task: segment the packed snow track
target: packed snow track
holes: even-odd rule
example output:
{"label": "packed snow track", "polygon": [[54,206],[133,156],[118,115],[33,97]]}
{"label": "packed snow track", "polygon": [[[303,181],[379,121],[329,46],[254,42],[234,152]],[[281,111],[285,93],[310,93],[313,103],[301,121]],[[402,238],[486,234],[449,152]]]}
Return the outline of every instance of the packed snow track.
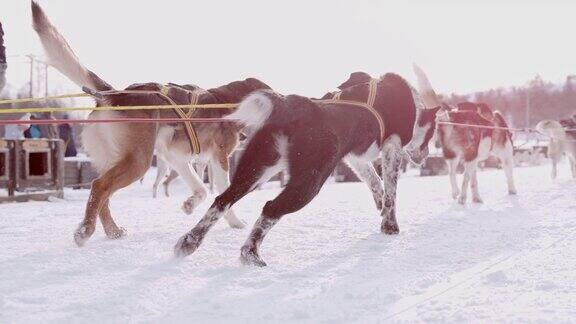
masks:
{"label": "packed snow track", "polygon": [[533,321],[568,322],[576,320],[576,182],[568,177],[567,165],[562,165],[560,179],[550,180],[550,166],[515,169],[518,196],[508,196],[503,172],[499,170],[479,172],[479,182],[484,204],[459,205],[450,198],[448,177],[403,177],[399,184],[398,208],[399,236],[386,236],[380,233],[380,218],[365,184],[327,184],[316,199],[303,210],[285,217],[270,233],[262,245],[262,255],[269,265],[265,268],[245,267],[238,260],[240,248],[264,203],[279,193],[273,184],[248,196],[236,206],[237,214],[250,225],[244,230],[233,230],[222,220],[208,235],[204,243],[196,253],[182,260],[173,258],[172,247],[180,236],[192,227],[211,202],[212,196],[191,216],[184,215],[179,208],[187,193],[182,183],[175,181],[170,198],[151,199],[151,185],[154,169],[147,176],[143,185],[135,184],[117,194],[110,203],[116,222],[128,229],[128,236],[120,240],[106,239],[101,227],[82,249],[74,244],[72,234],[82,217],[88,191],[67,191],[65,200],[0,205],[0,323],[52,323],[75,322],[91,323],[162,322],[170,323],[261,322],[331,322],[518,322]]}

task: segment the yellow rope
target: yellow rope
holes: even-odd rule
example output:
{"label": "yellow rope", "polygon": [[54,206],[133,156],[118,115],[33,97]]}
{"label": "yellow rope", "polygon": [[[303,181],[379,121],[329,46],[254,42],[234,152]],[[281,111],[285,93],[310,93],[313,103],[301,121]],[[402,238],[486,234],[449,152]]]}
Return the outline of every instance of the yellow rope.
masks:
{"label": "yellow rope", "polygon": [[205,104],[201,105],[165,105],[143,106],[113,106],[91,107],[66,107],[56,108],[52,107],[40,108],[4,108],[0,109],[0,114],[21,113],[38,113],[57,112],[80,111],[117,111],[140,110],[172,109],[177,108],[184,109],[188,108],[189,109],[227,109],[236,108],[238,104]]}
{"label": "yellow rope", "polygon": [[44,97],[30,98],[12,99],[0,100],[0,104],[24,103],[27,102],[43,101],[61,99],[71,98],[84,97],[90,97],[92,96],[86,93],[77,93],[75,94],[61,95]]}
{"label": "yellow rope", "polygon": [[[201,150],[200,146],[200,142],[196,133],[194,127],[190,121],[184,123],[185,127],[189,138],[192,151],[193,154],[199,154]],[[173,104],[174,110],[182,119],[191,119],[194,109],[191,109],[187,112],[180,108],[176,107],[176,103],[167,95],[170,88],[169,86],[164,86],[162,89],[162,94]],[[200,89],[192,90],[184,89],[180,89],[186,91],[190,97],[190,106],[197,105],[199,98],[200,94],[204,93],[204,90]]]}
{"label": "yellow rope", "polygon": [[[223,109],[236,108],[238,104],[210,104],[198,105],[199,94],[206,92],[203,90],[192,90],[185,89],[191,97],[191,102],[187,105],[179,105],[171,98],[168,95],[171,86],[162,86],[161,90],[119,90],[101,91],[100,94],[105,95],[140,94],[156,94],[168,101],[171,105],[132,106],[113,106],[91,107],[69,107],[55,108],[51,107],[41,108],[8,108],[0,109],[0,114],[29,113],[46,113],[57,112],[80,111],[117,111],[140,110],[173,109],[180,118],[187,119],[191,117],[193,110],[197,108],[204,109]],[[65,95],[30,98],[0,100],[0,104],[6,104],[32,102],[81,97],[92,97],[93,94],[83,93]],[[187,133],[190,139],[191,148],[193,153],[200,154],[200,143],[196,133],[191,122],[187,121],[185,125]],[[182,109],[190,109],[187,113]]]}

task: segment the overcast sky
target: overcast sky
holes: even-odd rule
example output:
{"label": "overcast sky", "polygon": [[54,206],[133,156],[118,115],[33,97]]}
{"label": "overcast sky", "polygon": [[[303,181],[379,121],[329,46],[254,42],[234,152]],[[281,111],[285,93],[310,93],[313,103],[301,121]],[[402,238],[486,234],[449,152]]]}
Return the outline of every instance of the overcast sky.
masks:
{"label": "overcast sky", "polygon": [[[353,71],[363,70],[376,76],[388,72],[397,72],[412,82],[411,63],[416,62],[422,66],[440,93],[467,92],[509,85],[521,85],[538,73],[548,80],[561,82],[567,74],[576,73],[576,44],[574,36],[576,1],[564,0],[475,0],[405,0],[401,1],[373,0],[284,0],[171,0],[153,1],[131,0],[45,0],[40,2],[53,22],[69,42],[83,63],[116,87],[123,87],[134,82],[154,81],[161,82],[194,83],[206,88],[248,77],[258,77],[283,94],[296,93],[309,96],[318,96],[340,84]],[[5,28],[8,54],[42,53],[36,36],[31,28],[29,0],[2,0],[0,4],[0,18]],[[13,81],[23,77],[22,69],[11,69],[9,76]]]}

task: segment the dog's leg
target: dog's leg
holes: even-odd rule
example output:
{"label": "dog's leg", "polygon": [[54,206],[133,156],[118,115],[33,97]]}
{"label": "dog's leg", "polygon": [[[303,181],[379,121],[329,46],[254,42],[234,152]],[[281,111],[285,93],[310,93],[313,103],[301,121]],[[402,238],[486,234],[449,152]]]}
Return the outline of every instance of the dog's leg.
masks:
{"label": "dog's leg", "polygon": [[382,159],[384,190],[384,205],[382,211],[382,215],[383,219],[381,225],[381,231],[386,234],[391,235],[400,233],[396,218],[396,208],[395,210],[397,185],[399,175],[400,167],[402,163],[402,149],[398,140],[393,139],[390,143],[384,145]]}
{"label": "dog's leg", "polygon": [[[226,158],[224,161],[224,165],[222,165],[222,162],[212,160],[210,163],[212,170],[213,179],[216,189],[221,195],[230,185],[228,170],[228,162]],[[240,229],[244,228],[247,225],[235,215],[234,211],[230,208],[224,216],[226,220],[231,228]]]}
{"label": "dog's leg", "polygon": [[182,204],[182,209],[186,214],[190,215],[194,210],[197,207],[207,198],[207,191],[204,185],[196,173],[194,169],[190,166],[189,161],[186,157],[179,156],[175,156],[171,154],[166,154],[166,160],[172,169],[176,171],[182,178],[193,194]]}
{"label": "dog's leg", "polygon": [[175,255],[181,257],[191,254],[199,247],[207,233],[216,222],[227,213],[230,208],[239,200],[255,188],[259,183],[268,181],[274,174],[274,172],[265,172],[271,167],[275,165],[280,157],[273,146],[269,145],[271,135],[269,134],[261,139],[255,138],[248,146],[242,158],[239,162],[238,166],[231,184],[224,192],[217,197],[211,207],[193,229],[179,239],[174,249]]}
{"label": "dog's leg", "polygon": [[507,152],[503,154],[504,156],[500,158],[502,162],[505,173],[507,179],[508,191],[510,195],[514,195],[518,193],[515,186],[513,174],[514,162],[513,153],[511,152]]}
{"label": "dog's leg", "polygon": [[260,216],[254,225],[250,233],[241,250],[240,262],[245,265],[267,266],[260,256],[259,249],[262,242],[268,232],[284,215],[298,211],[309,203],[318,193],[324,183],[336,166],[337,161],[327,156],[323,165],[313,164],[313,167],[308,166],[304,168],[297,166],[295,167],[291,165],[290,170],[291,177],[283,191],[274,199],[266,203]]}
{"label": "dog's leg", "polygon": [[[84,220],[74,234],[74,239],[78,246],[84,245],[94,232],[95,228],[96,219],[103,206],[114,192],[140,179],[147,170],[150,165],[137,160],[133,156],[129,156],[121,161],[116,165],[92,182],[92,186],[86,209]],[[105,211],[103,215],[105,220],[110,214]]]}
{"label": "dog's leg", "polygon": [[574,155],[569,155],[568,157],[572,175],[575,180],[576,178],[576,156]]}
{"label": "dog's leg", "polygon": [[464,164],[465,170],[464,172],[462,184],[460,196],[459,195],[458,202],[461,204],[465,204],[467,199],[467,193],[470,181],[471,181],[472,175],[473,172],[475,168],[473,167],[478,164],[477,160],[471,160],[473,161],[465,162]]}
{"label": "dog's leg", "polygon": [[199,162],[194,164],[194,168],[197,174],[202,181],[203,182],[204,182],[205,170],[206,172],[207,164],[205,163]]}
{"label": "dog's leg", "polygon": [[558,171],[557,170],[558,158],[554,156],[553,155],[551,159],[552,161],[552,169],[551,178],[556,180]]}
{"label": "dog's leg", "polygon": [[169,186],[172,181],[178,177],[178,173],[174,170],[170,170],[170,172],[168,176],[164,181],[163,183],[164,193],[166,197],[168,197],[170,196],[169,191]]}
{"label": "dog's leg", "polygon": [[357,159],[357,158],[350,157],[345,160],[347,163],[354,171],[361,180],[367,184],[372,193],[377,208],[380,212],[383,206],[383,202],[384,190],[382,184],[382,180],[376,171],[372,163]]}
{"label": "dog's leg", "polygon": [[475,164],[473,164],[470,166],[472,169],[470,173],[471,181],[471,189],[473,197],[473,202],[476,203],[483,203],[483,201],[480,196],[479,192],[477,172],[477,168]]}
{"label": "dog's leg", "polygon": [[457,170],[459,162],[459,158],[455,156],[455,158],[448,160],[447,161],[450,180],[450,182],[452,190],[452,195],[453,199],[457,199],[460,193],[458,186],[457,179]]}
{"label": "dog's leg", "polygon": [[174,248],[174,252],[177,257],[184,257],[196,251],[202,242],[205,236],[221,217],[225,215],[233,204],[250,192],[254,182],[247,179],[247,181],[230,186],[224,193],[217,197],[212,205],[206,213],[193,229],[179,239]]}
{"label": "dog's leg", "polygon": [[163,179],[167,172],[168,167],[165,161],[161,159],[161,158],[157,156],[157,171],[155,181],[153,185],[153,198],[156,198],[157,196],[158,187],[162,179]]}
{"label": "dog's leg", "polygon": [[109,198],[103,205],[101,209],[99,214],[102,225],[105,232],[108,238],[113,239],[117,239],[122,237],[126,235],[126,230],[122,227],[117,226],[112,217],[109,206]]}

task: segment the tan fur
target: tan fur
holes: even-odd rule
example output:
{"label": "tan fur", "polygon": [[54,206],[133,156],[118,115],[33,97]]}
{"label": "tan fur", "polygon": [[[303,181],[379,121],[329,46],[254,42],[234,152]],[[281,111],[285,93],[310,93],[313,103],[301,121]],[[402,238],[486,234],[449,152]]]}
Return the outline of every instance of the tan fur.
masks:
{"label": "tan fur", "polygon": [[75,83],[81,86],[86,86],[92,89],[98,89],[99,87],[91,77],[89,71],[80,62],[74,52],[66,42],[64,38],[52,24],[38,4],[32,0],[33,27],[38,34],[43,47],[47,55],[48,63],[54,67],[69,78]]}
{"label": "tan fur", "polygon": [[[144,124],[132,123],[109,123],[105,124],[88,124],[82,132],[82,142],[99,174],[98,178],[93,181],[84,219],[74,234],[76,243],[81,246],[88,240],[95,230],[96,219],[99,215],[107,237],[118,238],[125,234],[125,230],[117,226],[112,217],[109,207],[110,197],[118,190],[142,178],[150,166],[155,146],[161,150],[170,166],[180,174],[193,192],[192,196],[184,203],[184,209],[189,212],[206,197],[206,190],[193,169],[188,165],[193,159],[211,163],[218,171],[217,176],[218,191],[222,192],[229,184],[227,159],[238,143],[239,137],[239,128],[231,123],[217,123],[195,124],[195,129],[199,139],[202,152],[198,155],[192,155],[189,140],[182,125],[173,126],[165,124],[161,126],[151,123]],[[97,90],[113,90],[111,86],[83,66],[66,41],[48,19],[40,7],[33,0],[32,5],[34,26],[43,45],[49,62],[58,70],[81,87],[87,87]],[[148,110],[144,111],[108,112],[97,111],[90,114],[89,119],[138,118],[154,118],[165,115],[175,116],[173,112],[165,110],[161,111]],[[244,225],[230,210],[226,217],[231,227],[240,228]],[[132,105],[137,101],[129,96],[120,100],[121,105]],[[97,105],[114,105],[110,98],[97,99]],[[160,99],[154,97],[145,102],[150,103]],[[169,104],[159,100],[158,104]]]}

